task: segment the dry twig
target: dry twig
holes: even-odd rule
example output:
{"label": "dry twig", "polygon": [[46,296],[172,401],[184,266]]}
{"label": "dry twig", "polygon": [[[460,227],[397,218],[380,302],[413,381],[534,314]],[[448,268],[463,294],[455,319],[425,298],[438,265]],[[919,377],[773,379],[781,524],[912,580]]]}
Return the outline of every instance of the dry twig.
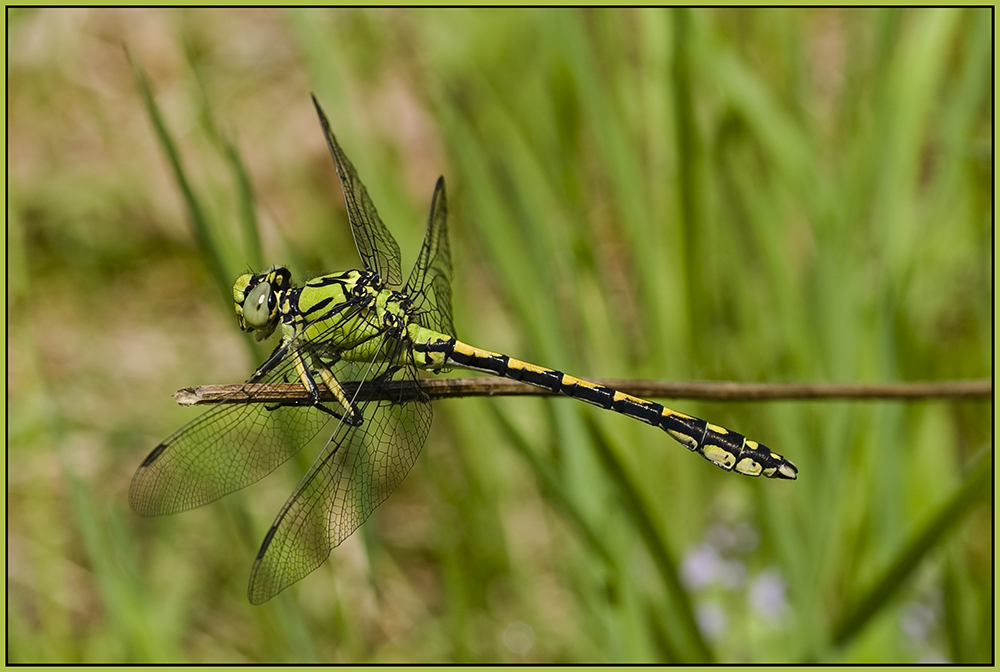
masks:
{"label": "dry twig", "polygon": [[[635,396],[651,398],[759,401],[788,400],[838,400],[853,399],[886,400],[942,399],[985,399],[993,395],[991,379],[884,383],[742,383],[718,381],[680,382],[639,380],[591,379],[592,381]],[[173,395],[180,405],[200,405],[224,403],[246,403],[251,396],[254,403],[284,403],[307,402],[311,399],[304,386],[298,383],[279,383],[275,384],[248,384],[208,385],[182,388]],[[442,378],[420,380],[420,388],[432,399],[485,396],[560,396],[550,391],[507,379],[483,378]],[[408,400],[416,397],[416,391],[407,383],[393,382],[379,390],[370,382],[363,384],[363,397],[375,392],[375,397]],[[358,382],[343,382],[342,386],[350,398],[358,389]],[[333,395],[321,387],[321,400],[334,400]]]}

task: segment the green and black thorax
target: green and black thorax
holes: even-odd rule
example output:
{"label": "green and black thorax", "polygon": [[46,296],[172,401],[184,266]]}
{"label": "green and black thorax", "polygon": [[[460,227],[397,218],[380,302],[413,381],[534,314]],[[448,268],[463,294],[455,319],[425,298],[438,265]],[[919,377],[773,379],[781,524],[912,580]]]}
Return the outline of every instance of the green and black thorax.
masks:
{"label": "green and black thorax", "polygon": [[[281,325],[282,335],[281,347],[304,348],[333,359],[360,362],[371,361],[380,354],[384,357],[387,351],[398,352],[395,364],[402,365],[407,360],[418,368],[436,370],[444,365],[445,357],[437,352],[409,351],[414,342],[423,344],[454,342],[454,337],[425,328],[419,324],[411,299],[403,292],[386,288],[376,272],[368,270],[353,270],[314,277],[300,287],[293,286],[290,270],[274,265],[258,274],[248,273],[240,276],[233,285],[233,296],[240,329],[254,334],[258,341],[266,339]],[[401,346],[386,348],[386,343]]]}

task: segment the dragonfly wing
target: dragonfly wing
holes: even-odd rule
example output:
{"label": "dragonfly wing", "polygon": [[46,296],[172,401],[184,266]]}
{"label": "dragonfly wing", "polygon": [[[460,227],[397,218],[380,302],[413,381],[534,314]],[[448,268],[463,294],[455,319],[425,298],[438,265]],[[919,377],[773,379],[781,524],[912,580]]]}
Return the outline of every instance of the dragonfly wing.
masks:
{"label": "dragonfly wing", "polygon": [[[426,438],[431,422],[432,412],[429,400],[401,402],[374,398],[357,401],[365,420],[360,426],[351,426],[344,422],[339,424],[327,446],[277,516],[262,545],[252,570],[247,595],[252,603],[261,604],[320,566],[328,557],[332,549],[353,533],[402,481],[414,463]],[[372,380],[416,382],[413,366],[408,365],[393,373],[386,371]]]}
{"label": "dragonfly wing", "polygon": [[[170,514],[201,506],[258,481],[302,449],[334,418],[329,412],[312,405],[282,405],[262,403],[243,387],[228,397],[240,403],[220,403],[187,424],[156,446],[136,471],[130,487],[129,498],[131,506],[137,513],[148,516]],[[296,339],[286,347],[279,347],[247,383],[293,383],[301,380],[291,352],[308,348],[308,343]],[[328,349],[326,356],[335,373],[353,371],[349,362],[336,362],[337,352]],[[355,317],[359,309],[342,311],[340,320],[329,329],[339,329],[342,323]],[[333,404],[333,413],[344,411]],[[323,334],[319,334],[319,342],[324,342]]]}
{"label": "dragonfly wing", "polygon": [[388,229],[381,220],[368,194],[367,190],[359,178],[353,165],[343,152],[330,128],[329,123],[317,100],[312,97],[341,183],[345,199],[350,223],[359,254],[366,269],[375,271],[388,286],[397,287],[402,283],[401,258],[398,244]]}
{"label": "dragonfly wing", "polygon": [[[221,403],[193,420],[159,444],[139,467],[130,485],[129,502],[136,512],[146,516],[169,514],[201,506],[255,482],[268,474],[296,453],[323,429],[332,417],[312,406],[268,406],[262,403],[254,403],[251,395],[245,395],[247,403]],[[287,377],[287,368],[283,368],[262,382],[275,382]],[[293,371],[289,380],[293,382],[298,378]]]}
{"label": "dragonfly wing", "polygon": [[447,227],[447,208],[444,178],[440,177],[437,182],[433,196],[428,222],[422,246],[403,292],[412,298],[416,320],[423,326],[451,336],[456,336],[452,318],[452,269]]}

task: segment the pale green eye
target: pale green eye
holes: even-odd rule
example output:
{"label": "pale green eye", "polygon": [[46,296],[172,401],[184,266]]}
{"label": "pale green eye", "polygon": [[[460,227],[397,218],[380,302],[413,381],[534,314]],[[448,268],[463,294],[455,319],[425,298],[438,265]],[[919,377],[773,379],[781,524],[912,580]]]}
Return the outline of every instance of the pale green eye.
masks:
{"label": "pale green eye", "polygon": [[243,306],[243,316],[246,324],[255,329],[260,329],[266,326],[270,320],[273,308],[274,298],[270,283],[262,282],[253,289],[247,297]]}

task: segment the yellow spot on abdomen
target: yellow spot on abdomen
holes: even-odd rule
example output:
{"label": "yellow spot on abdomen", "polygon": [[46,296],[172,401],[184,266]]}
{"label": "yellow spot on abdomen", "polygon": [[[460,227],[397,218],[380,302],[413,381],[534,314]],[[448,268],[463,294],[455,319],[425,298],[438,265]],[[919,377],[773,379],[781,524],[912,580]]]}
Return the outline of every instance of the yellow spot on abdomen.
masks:
{"label": "yellow spot on abdomen", "polygon": [[750,476],[759,476],[762,471],[761,465],[751,457],[745,457],[739,461],[735,468],[739,473]]}
{"label": "yellow spot on abdomen", "polygon": [[702,454],[711,461],[722,468],[728,471],[732,470],[736,460],[735,456],[723,449],[719,447],[711,445],[705,445],[702,450]]}
{"label": "yellow spot on abdomen", "polygon": [[698,445],[698,442],[695,438],[677,431],[668,429],[667,433],[676,440],[693,451],[697,449]]}
{"label": "yellow spot on abdomen", "polygon": [[694,419],[694,416],[692,416],[664,407],[661,413],[662,417],[668,417],[672,416],[685,419]]}

